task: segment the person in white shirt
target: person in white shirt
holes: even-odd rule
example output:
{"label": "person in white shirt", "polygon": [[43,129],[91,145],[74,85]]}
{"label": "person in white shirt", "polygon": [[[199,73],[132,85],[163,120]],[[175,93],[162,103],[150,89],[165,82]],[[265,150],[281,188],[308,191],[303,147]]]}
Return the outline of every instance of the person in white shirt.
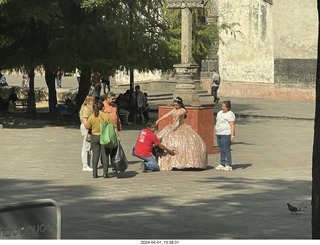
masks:
{"label": "person in white shirt", "polygon": [[220,164],[216,168],[216,170],[220,170],[231,171],[233,170],[231,166],[232,162],[231,155],[231,142],[235,142],[235,125],[234,127],[235,120],[235,116],[231,109],[231,101],[223,101],[221,109],[217,114],[216,125],[214,131],[214,137],[217,137],[217,141],[220,152]]}

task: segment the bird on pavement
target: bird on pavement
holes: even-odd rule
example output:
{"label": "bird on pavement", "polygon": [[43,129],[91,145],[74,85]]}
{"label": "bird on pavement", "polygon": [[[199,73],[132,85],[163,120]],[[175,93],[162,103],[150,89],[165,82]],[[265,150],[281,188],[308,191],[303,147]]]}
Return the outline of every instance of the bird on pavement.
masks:
{"label": "bird on pavement", "polygon": [[287,203],[288,207],[288,209],[292,212],[290,213],[294,213],[301,210],[302,209],[292,206],[291,204]]}

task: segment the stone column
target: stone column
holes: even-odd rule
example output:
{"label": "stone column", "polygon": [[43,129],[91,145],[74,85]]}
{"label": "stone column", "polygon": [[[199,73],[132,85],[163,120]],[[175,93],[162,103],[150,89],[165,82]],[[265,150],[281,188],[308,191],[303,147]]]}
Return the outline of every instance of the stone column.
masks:
{"label": "stone column", "polygon": [[181,8],[181,22],[182,20],[181,27],[181,64],[190,64],[192,60],[192,13],[191,9],[187,8],[183,8],[182,10]]}
{"label": "stone column", "polygon": [[168,0],[168,8],[177,9],[181,9],[181,63],[173,66],[177,72],[178,78],[176,88],[173,94],[174,98],[178,96],[182,98],[186,102],[193,103],[199,101],[199,96],[195,89],[194,78],[195,80],[195,75],[199,66],[196,64],[192,63],[192,9],[199,8],[203,8],[203,1],[195,0]]}
{"label": "stone column", "polygon": [[[173,94],[174,98],[178,96],[182,98],[188,112],[188,116],[184,123],[189,125],[198,133],[205,143],[209,154],[219,152],[218,148],[214,147],[213,142],[214,104],[215,103],[209,103],[205,104],[199,102],[199,96],[195,89],[195,82],[194,84],[195,75],[199,66],[196,64],[192,63],[192,9],[197,8],[202,8],[204,4],[204,1],[198,0],[168,0],[168,8],[172,8],[181,9],[181,53],[181,63],[173,65],[178,75],[177,85]],[[158,112],[159,118],[171,110],[173,106],[172,101],[165,103],[158,103],[159,110]],[[159,123],[158,129],[160,132],[163,127],[171,122],[173,118],[168,118]]]}

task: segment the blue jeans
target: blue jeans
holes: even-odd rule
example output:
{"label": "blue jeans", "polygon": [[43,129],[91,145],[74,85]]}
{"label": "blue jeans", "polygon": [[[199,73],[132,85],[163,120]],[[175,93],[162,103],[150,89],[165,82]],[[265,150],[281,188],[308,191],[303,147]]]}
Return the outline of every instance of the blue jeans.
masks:
{"label": "blue jeans", "polygon": [[217,140],[218,146],[220,150],[220,164],[224,166],[226,165],[231,166],[232,161],[231,158],[231,135],[217,135]]}
{"label": "blue jeans", "polygon": [[159,167],[156,160],[155,156],[151,155],[153,156],[148,157],[144,157],[136,156],[139,158],[143,160],[144,160],[144,161],[146,165],[147,169],[154,171],[159,171]]}
{"label": "blue jeans", "polygon": [[96,98],[100,98],[101,88],[101,86],[97,85],[95,86],[94,87],[94,95]]}
{"label": "blue jeans", "polygon": [[58,87],[61,86],[61,78],[58,78],[57,76],[56,81]]}
{"label": "blue jeans", "polygon": [[214,101],[217,101],[218,98],[217,93],[219,87],[217,86],[212,86],[211,89],[211,94],[214,98]]}

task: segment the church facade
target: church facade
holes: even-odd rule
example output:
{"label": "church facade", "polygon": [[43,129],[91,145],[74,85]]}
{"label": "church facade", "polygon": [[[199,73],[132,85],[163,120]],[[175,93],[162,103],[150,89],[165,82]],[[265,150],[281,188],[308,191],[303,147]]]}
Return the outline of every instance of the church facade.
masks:
{"label": "church facade", "polygon": [[233,26],[221,32],[219,43],[206,60],[202,60],[200,80],[205,85],[210,80],[212,68],[220,73],[222,81],[220,91],[221,96],[262,97],[288,99],[299,99],[314,100],[314,90],[315,84],[318,36],[317,0],[243,0],[239,1],[227,0],[209,0],[208,5],[209,10],[208,21],[216,21],[218,25],[225,23]]}

